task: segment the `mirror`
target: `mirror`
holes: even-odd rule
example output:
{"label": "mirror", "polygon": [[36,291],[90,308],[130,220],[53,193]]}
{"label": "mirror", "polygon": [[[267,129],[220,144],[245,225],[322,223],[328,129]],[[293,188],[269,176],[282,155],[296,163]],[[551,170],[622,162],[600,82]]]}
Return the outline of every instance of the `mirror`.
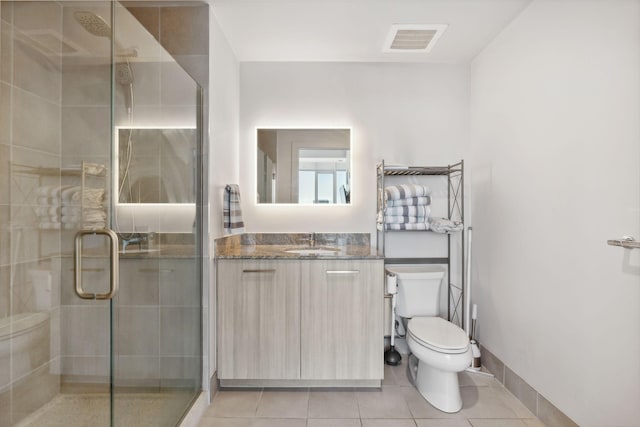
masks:
{"label": "mirror", "polygon": [[350,204],[351,196],[351,178],[350,129],[276,129],[258,128],[257,133],[257,202],[270,204],[277,203],[339,205]]}
{"label": "mirror", "polygon": [[118,127],[116,134],[116,146],[118,151],[117,172],[118,204],[133,203],[138,204],[157,203],[195,203],[195,163],[197,139],[196,128],[132,128]]}

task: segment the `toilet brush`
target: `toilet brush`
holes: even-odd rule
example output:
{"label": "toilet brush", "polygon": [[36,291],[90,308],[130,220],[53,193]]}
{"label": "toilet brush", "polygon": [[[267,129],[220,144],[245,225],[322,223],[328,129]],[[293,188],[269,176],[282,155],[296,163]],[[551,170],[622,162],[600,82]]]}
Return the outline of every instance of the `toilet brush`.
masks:
{"label": "toilet brush", "polygon": [[479,347],[475,338],[475,334],[477,318],[477,305],[473,304],[472,310],[471,321],[472,323],[471,328],[471,332],[470,343],[472,355],[472,363],[470,368],[474,370],[481,370],[481,355]]}
{"label": "toilet brush", "polygon": [[402,359],[401,354],[394,348],[395,328],[395,316],[396,306],[397,284],[397,279],[395,275],[388,274],[386,278],[387,292],[392,295],[391,304],[391,324],[390,343],[390,347],[384,354],[384,359],[385,363],[392,366],[396,366],[400,364]]}

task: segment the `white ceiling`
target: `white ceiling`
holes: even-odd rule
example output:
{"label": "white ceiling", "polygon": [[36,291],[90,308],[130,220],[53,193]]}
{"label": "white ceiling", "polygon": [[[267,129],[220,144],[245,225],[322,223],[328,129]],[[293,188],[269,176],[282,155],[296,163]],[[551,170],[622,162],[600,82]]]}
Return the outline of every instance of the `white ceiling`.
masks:
{"label": "white ceiling", "polygon": [[[313,61],[346,62],[409,62],[468,63],[504,28],[529,4],[531,0],[210,0],[217,19],[239,61]],[[448,24],[447,29],[430,53],[383,53],[382,47],[391,25],[400,23],[423,24]]]}

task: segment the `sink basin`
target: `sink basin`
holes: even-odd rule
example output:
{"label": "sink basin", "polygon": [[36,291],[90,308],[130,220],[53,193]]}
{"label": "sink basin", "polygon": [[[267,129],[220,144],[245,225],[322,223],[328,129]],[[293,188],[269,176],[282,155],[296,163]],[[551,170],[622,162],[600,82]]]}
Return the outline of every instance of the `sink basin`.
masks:
{"label": "sink basin", "polygon": [[315,256],[324,255],[335,255],[340,249],[320,248],[305,248],[303,249],[288,249],[283,252],[294,254],[310,256],[317,255]]}

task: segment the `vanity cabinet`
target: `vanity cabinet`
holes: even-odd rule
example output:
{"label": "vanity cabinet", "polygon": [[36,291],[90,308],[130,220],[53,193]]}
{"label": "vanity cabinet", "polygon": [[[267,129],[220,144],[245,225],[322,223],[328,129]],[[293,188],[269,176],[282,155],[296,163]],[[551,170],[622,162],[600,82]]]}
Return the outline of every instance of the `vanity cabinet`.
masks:
{"label": "vanity cabinet", "polygon": [[218,367],[219,379],[300,379],[300,263],[293,260],[245,260],[220,260],[217,265],[218,303]]}
{"label": "vanity cabinet", "polygon": [[[348,385],[363,380],[378,382],[383,378],[383,259],[339,259],[294,260],[272,259],[219,259],[217,264],[218,326],[218,375],[224,385]],[[289,382],[265,381],[261,383],[254,380],[293,380]]]}
{"label": "vanity cabinet", "polygon": [[301,262],[302,277],[301,286],[301,378],[306,379],[356,379],[360,380],[379,379],[383,377],[383,299],[383,262],[379,260],[318,260]]}

